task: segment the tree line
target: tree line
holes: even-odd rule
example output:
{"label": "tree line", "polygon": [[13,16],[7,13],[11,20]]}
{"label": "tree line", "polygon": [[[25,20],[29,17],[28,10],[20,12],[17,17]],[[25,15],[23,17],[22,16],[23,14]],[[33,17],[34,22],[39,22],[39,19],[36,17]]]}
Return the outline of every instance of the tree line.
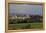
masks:
{"label": "tree line", "polygon": [[[43,16],[35,15],[31,16],[30,14],[30,18],[27,18],[23,20],[24,19],[8,19],[9,23],[9,24],[13,24],[22,23],[42,23],[43,21]],[[10,18],[10,17],[9,16],[9,18]]]}

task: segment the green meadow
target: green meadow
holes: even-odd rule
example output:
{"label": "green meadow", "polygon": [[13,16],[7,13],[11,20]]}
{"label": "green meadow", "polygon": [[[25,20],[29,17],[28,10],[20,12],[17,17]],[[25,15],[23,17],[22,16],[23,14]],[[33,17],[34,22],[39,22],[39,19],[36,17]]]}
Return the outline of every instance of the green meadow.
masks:
{"label": "green meadow", "polygon": [[9,24],[8,27],[9,30],[15,30],[26,29],[42,29],[43,28],[43,24],[41,23],[20,23],[16,24]]}

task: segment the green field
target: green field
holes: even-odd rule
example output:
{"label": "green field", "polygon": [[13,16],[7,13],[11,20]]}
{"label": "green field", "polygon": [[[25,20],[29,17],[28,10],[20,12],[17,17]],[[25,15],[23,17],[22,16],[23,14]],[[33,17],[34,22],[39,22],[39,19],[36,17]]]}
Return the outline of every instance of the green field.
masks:
{"label": "green field", "polygon": [[8,27],[9,30],[15,30],[26,29],[42,29],[43,28],[43,24],[41,23],[21,23],[17,24],[9,24]]}

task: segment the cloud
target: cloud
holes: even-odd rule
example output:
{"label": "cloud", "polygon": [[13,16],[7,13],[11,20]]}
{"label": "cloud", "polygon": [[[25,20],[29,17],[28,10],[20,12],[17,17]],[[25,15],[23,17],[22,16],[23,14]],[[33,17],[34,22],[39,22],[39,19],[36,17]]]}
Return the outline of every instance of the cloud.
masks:
{"label": "cloud", "polygon": [[41,15],[42,15],[42,6],[40,5],[32,5],[20,4],[9,4],[9,10],[11,15],[12,13],[19,14],[29,14],[36,15],[34,14]]}

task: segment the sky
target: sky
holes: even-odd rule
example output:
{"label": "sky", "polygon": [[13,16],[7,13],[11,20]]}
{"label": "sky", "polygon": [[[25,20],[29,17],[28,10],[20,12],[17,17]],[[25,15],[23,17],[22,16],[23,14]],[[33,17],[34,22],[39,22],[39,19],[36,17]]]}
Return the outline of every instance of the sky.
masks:
{"label": "sky", "polygon": [[42,5],[34,5],[22,4],[9,4],[9,9],[10,15],[14,15],[13,16],[17,14],[20,14],[23,15],[21,14],[26,15],[42,15]]}

